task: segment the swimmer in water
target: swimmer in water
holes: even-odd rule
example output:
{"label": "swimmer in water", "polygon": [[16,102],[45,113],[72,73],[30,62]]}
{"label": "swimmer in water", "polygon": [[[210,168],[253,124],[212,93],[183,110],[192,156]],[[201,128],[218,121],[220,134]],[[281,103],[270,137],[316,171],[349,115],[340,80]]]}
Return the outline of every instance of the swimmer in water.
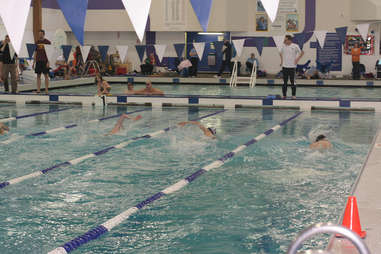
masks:
{"label": "swimmer in water", "polygon": [[9,127],[5,125],[2,123],[0,123],[0,135],[3,135],[8,133],[9,131]]}
{"label": "swimmer in water", "polygon": [[142,117],[143,116],[139,115],[134,118],[133,118],[126,114],[123,114],[119,119],[115,126],[114,127],[109,133],[104,136],[108,136],[113,135],[119,132],[123,127],[123,123],[125,119],[133,119],[131,120],[136,121],[142,119]]}
{"label": "swimmer in water", "polygon": [[324,149],[328,149],[332,148],[332,145],[326,137],[326,136],[323,135],[319,135],[316,139],[316,141],[310,145],[310,148],[313,149],[319,150]]}
{"label": "swimmer in water", "polygon": [[190,121],[188,122],[182,122],[178,124],[179,126],[184,127],[186,125],[195,125],[197,126],[203,131],[204,135],[213,139],[217,138],[216,137],[216,129],[214,128],[208,128],[204,126],[198,122],[194,121]]}
{"label": "swimmer in water", "polygon": [[124,92],[128,95],[133,95],[137,92],[135,91],[134,90],[134,86],[132,82],[128,82],[128,90],[127,90]]}
{"label": "swimmer in water", "polygon": [[135,91],[134,95],[135,94],[140,95],[155,95],[164,96],[164,92],[159,89],[155,88],[152,87],[152,85],[151,81],[147,81],[146,84],[146,88],[141,90]]}

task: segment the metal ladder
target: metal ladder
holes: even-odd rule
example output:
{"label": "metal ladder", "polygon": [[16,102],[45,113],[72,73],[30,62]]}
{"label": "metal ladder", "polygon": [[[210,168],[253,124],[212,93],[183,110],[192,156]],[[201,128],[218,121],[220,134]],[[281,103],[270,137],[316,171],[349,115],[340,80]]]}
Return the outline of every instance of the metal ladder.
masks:
{"label": "metal ladder", "polygon": [[238,61],[236,60],[235,59],[234,64],[232,74],[230,81],[230,87],[237,87],[237,83],[240,81],[245,81],[249,80],[249,85],[252,89],[256,84],[257,74],[257,66],[255,61],[254,63],[251,72],[251,76],[249,77],[239,77],[238,74]]}
{"label": "metal ladder", "polygon": [[289,248],[287,254],[333,254],[332,252],[320,250],[313,250],[302,252],[297,252],[302,245],[302,243],[313,236],[317,234],[325,233],[338,234],[343,237],[351,241],[355,246],[360,253],[361,254],[371,254],[368,248],[361,238],[357,234],[346,228],[341,226],[335,225],[329,223],[325,224],[320,223],[312,226],[301,232],[296,239]]}

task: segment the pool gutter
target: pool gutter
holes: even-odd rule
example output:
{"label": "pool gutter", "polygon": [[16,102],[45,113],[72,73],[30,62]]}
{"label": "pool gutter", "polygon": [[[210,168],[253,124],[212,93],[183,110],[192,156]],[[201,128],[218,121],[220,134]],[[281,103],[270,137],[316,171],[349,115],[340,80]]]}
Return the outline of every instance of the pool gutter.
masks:
{"label": "pool gutter", "polygon": [[[357,198],[358,205],[362,230],[366,231],[367,235],[365,241],[372,253],[379,253],[381,249],[381,205],[380,201],[381,171],[381,126],[380,126],[372,144],[372,146],[364,165],[355,183],[351,194]],[[327,249],[333,253],[338,254],[356,254],[358,253],[351,243],[346,240],[334,237],[332,237]],[[338,223],[341,224],[342,216]]]}

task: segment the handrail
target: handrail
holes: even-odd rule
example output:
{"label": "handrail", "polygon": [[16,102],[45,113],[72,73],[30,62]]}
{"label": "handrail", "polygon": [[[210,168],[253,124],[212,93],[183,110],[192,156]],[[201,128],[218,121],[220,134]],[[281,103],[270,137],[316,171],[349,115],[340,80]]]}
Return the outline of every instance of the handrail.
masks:
{"label": "handrail", "polygon": [[360,254],[371,254],[368,248],[361,238],[355,233],[348,229],[344,227],[328,223],[326,224],[320,223],[309,227],[300,233],[296,239],[288,249],[287,254],[296,254],[298,250],[302,245],[303,242],[315,235],[323,233],[340,234],[343,238],[344,237],[351,241],[356,247]]}

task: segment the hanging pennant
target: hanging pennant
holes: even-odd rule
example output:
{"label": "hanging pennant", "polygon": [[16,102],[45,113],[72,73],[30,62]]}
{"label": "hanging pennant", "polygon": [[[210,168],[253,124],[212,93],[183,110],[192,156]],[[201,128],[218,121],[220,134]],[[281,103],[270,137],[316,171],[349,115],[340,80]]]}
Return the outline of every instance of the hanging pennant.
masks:
{"label": "hanging pennant", "polygon": [[135,47],[137,51],[140,61],[143,62],[144,55],[147,47],[145,46],[147,45],[136,45]]}
{"label": "hanging pennant", "polygon": [[236,57],[239,58],[242,54],[243,49],[245,41],[245,39],[240,39],[238,40],[233,40],[233,44],[235,48],[236,52]]}
{"label": "hanging pennant", "polygon": [[167,45],[154,45],[156,54],[157,54],[159,61],[162,62],[165,52],[165,51],[167,47]]}
{"label": "hanging pennant", "polygon": [[2,0],[1,2],[0,15],[7,32],[10,38],[12,44],[17,54],[19,55],[21,49],[24,33],[29,12],[31,4],[31,0],[17,0],[19,1],[11,0]]}
{"label": "hanging pennant", "polygon": [[144,35],[148,19],[148,17],[151,5],[151,0],[122,0],[122,1],[131,21],[132,24],[141,43],[142,41],[143,43]]}
{"label": "hanging pennant", "polygon": [[205,43],[203,42],[199,43],[193,43],[193,45],[197,53],[200,60],[201,61],[202,61],[203,55],[205,48]]}
{"label": "hanging pennant", "polygon": [[52,45],[44,45],[45,50],[46,54],[47,57],[51,67],[52,66],[55,64],[55,63],[58,56],[58,52],[56,48]]}
{"label": "hanging pennant", "polygon": [[359,24],[358,23],[357,28],[361,36],[366,43],[368,36],[368,35],[370,24]]}
{"label": "hanging pennant", "polygon": [[64,16],[72,31],[80,44],[83,45],[84,43],[84,29],[85,23],[88,4],[88,0],[56,0],[59,5],[62,11]]}
{"label": "hanging pennant", "polygon": [[180,58],[184,55],[183,54],[185,48],[185,44],[183,43],[181,44],[174,44],[174,47],[177,54],[177,57]]}
{"label": "hanging pennant", "polygon": [[303,33],[297,33],[299,34],[294,34],[294,41],[300,48],[302,50],[304,46],[305,42],[305,34]]}
{"label": "hanging pennant", "polygon": [[326,37],[327,31],[315,31],[314,34],[319,43],[320,47],[323,48],[324,48],[325,41]]}
{"label": "hanging pennant", "polygon": [[263,37],[258,37],[256,40],[256,47],[260,56],[261,56],[263,51],[265,40],[265,38]]}
{"label": "hanging pennant", "polygon": [[279,0],[259,0],[261,1],[264,8],[272,23],[275,21],[277,16],[279,4]]}
{"label": "hanging pennant", "polygon": [[107,58],[107,54],[109,49],[109,46],[98,46],[99,51],[101,56],[102,61],[105,62]]}
{"label": "hanging pennant", "polygon": [[207,30],[210,18],[212,4],[213,2],[213,0],[190,0],[192,6],[196,15],[203,30],[205,33]]}
{"label": "hanging pennant", "polygon": [[90,52],[91,46],[80,46],[82,57],[84,63],[86,63]]}
{"label": "hanging pennant", "polygon": [[68,61],[72,48],[72,46],[70,45],[62,45],[61,47],[62,49],[63,55],[65,59],[66,63]]}
{"label": "hanging pennant", "polygon": [[127,55],[128,49],[129,47],[126,45],[120,45],[116,46],[116,48],[119,54],[120,58],[123,64],[124,63],[125,63]]}
{"label": "hanging pennant", "polygon": [[273,41],[274,39],[275,44],[279,51],[281,50],[284,44],[285,37],[284,35],[281,35],[277,36],[273,36]]}
{"label": "hanging pennant", "polygon": [[34,55],[34,53],[36,50],[36,44],[32,43],[34,44],[30,43],[27,43],[26,45],[28,53],[30,59],[32,59]]}
{"label": "hanging pennant", "polygon": [[345,44],[347,31],[348,29],[348,27],[340,27],[335,29],[337,34],[341,41],[341,44]]}

